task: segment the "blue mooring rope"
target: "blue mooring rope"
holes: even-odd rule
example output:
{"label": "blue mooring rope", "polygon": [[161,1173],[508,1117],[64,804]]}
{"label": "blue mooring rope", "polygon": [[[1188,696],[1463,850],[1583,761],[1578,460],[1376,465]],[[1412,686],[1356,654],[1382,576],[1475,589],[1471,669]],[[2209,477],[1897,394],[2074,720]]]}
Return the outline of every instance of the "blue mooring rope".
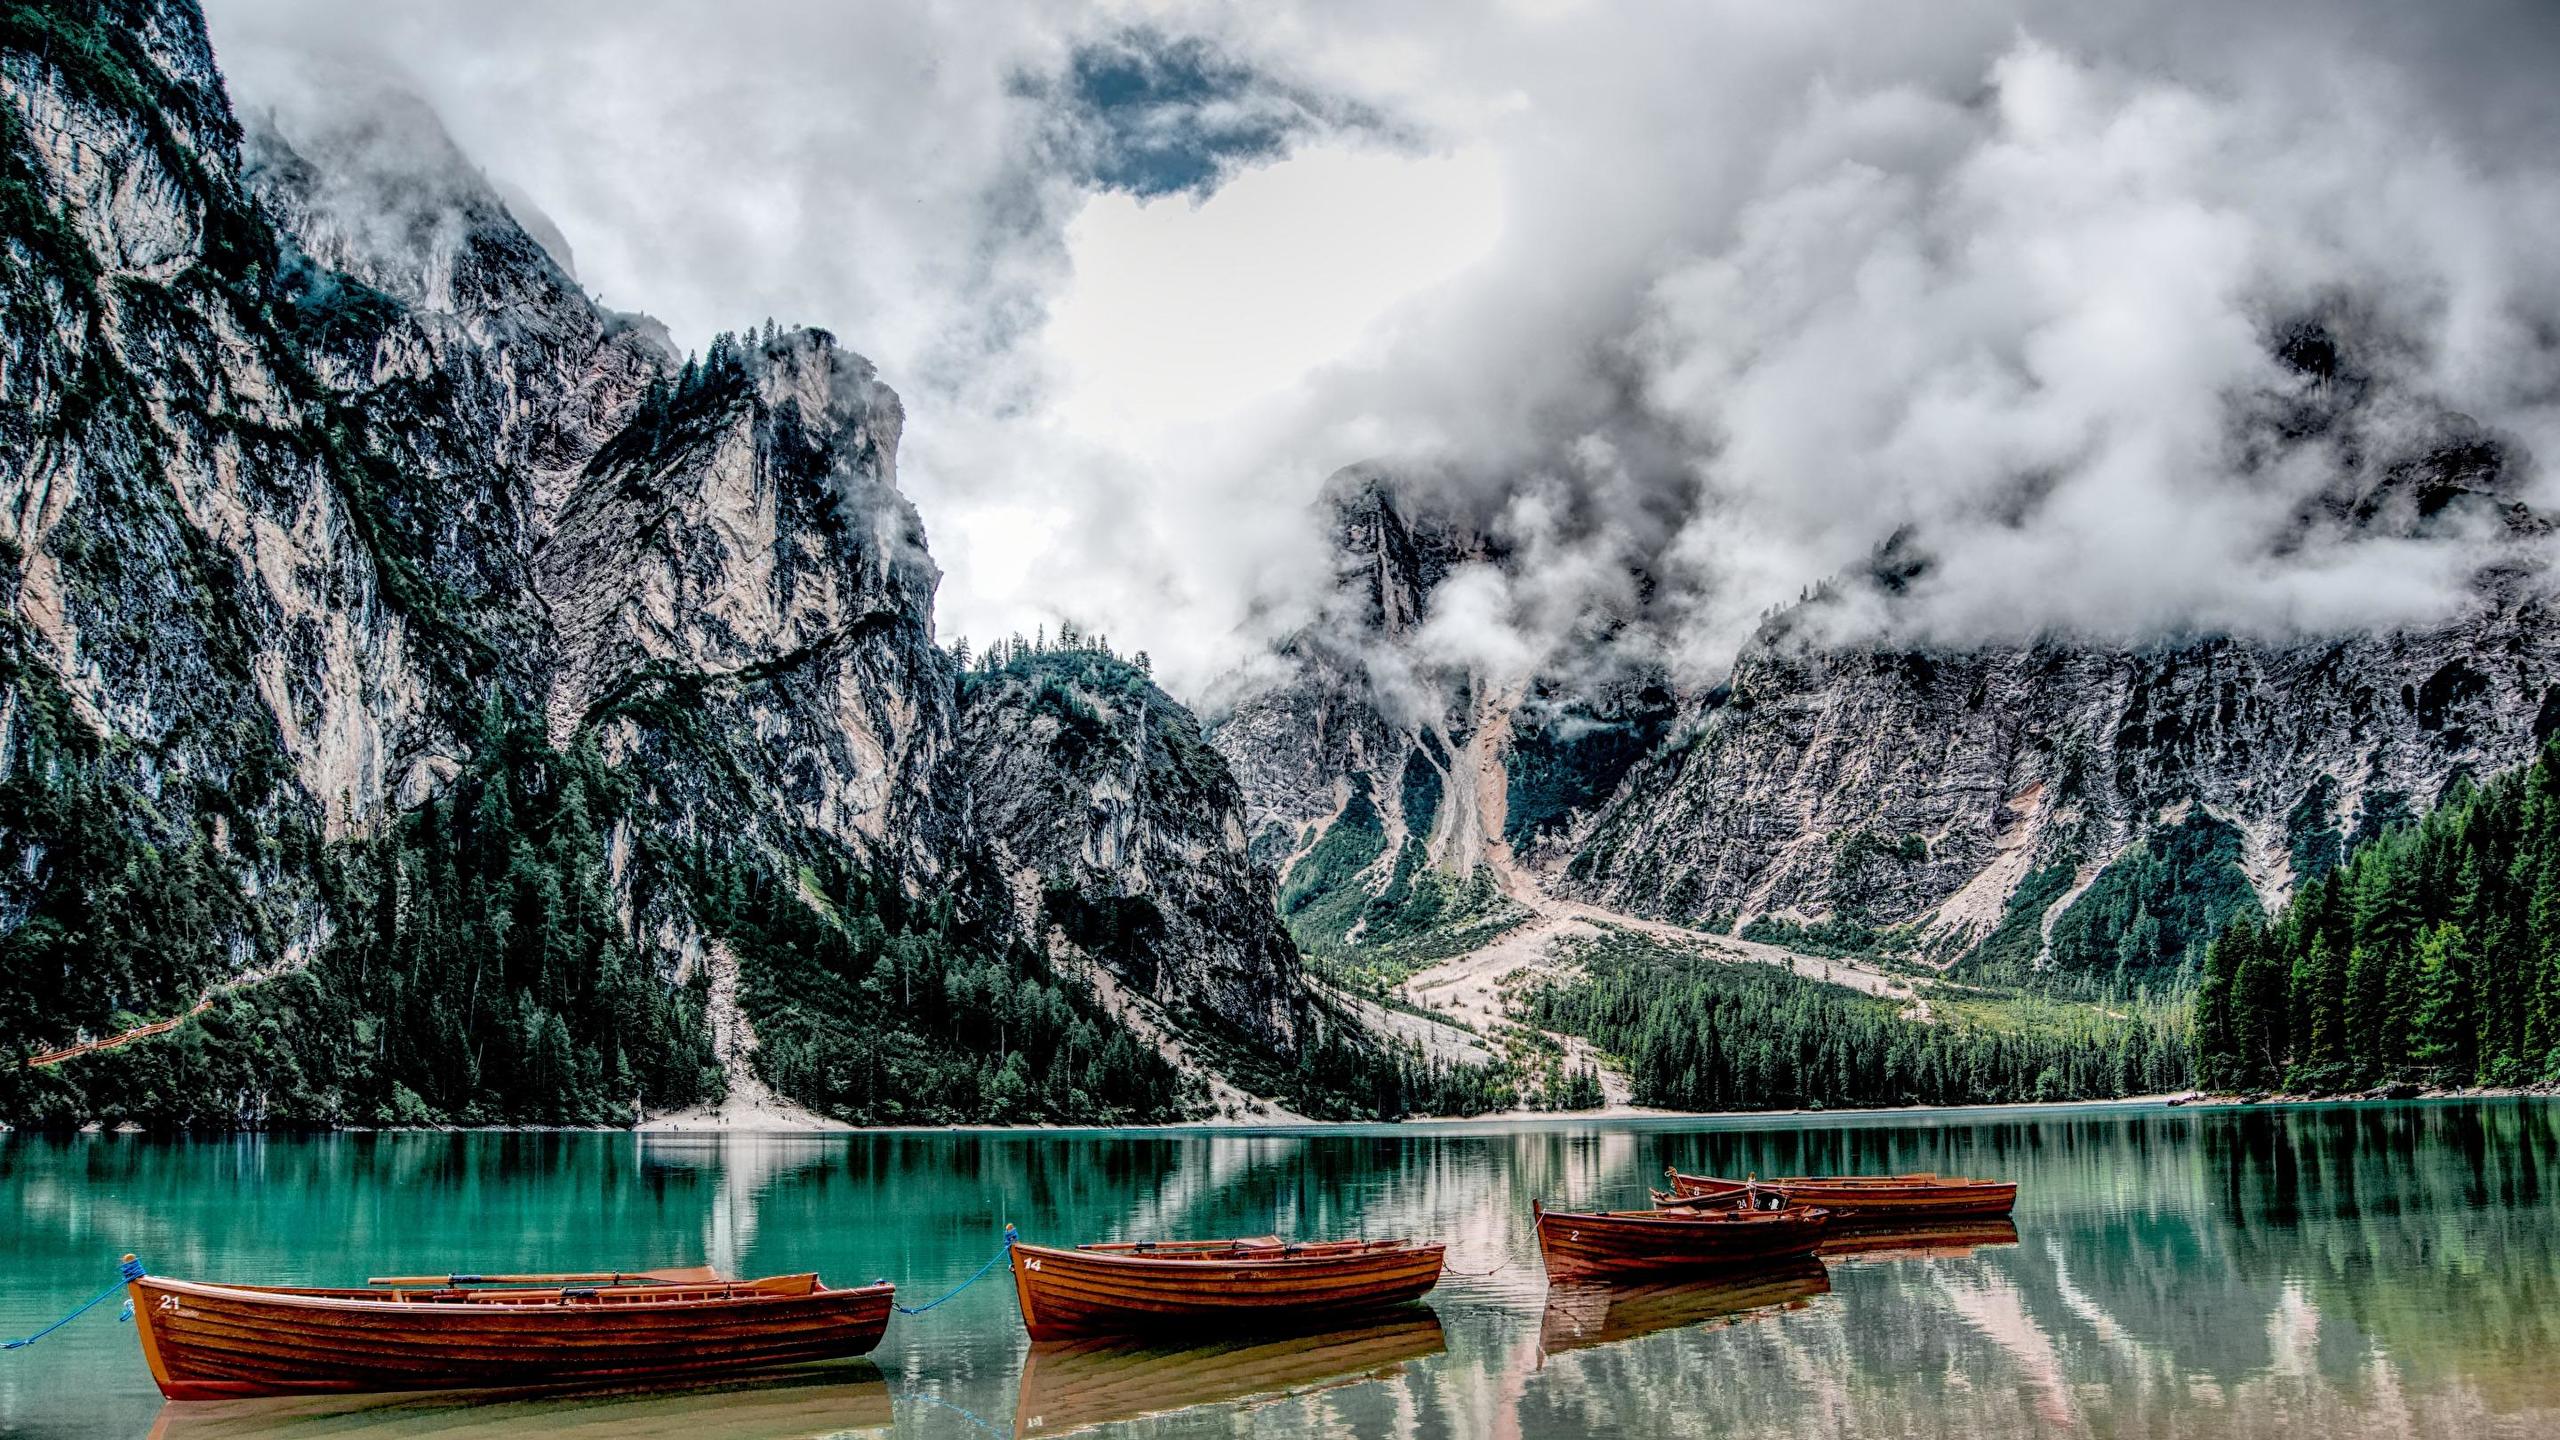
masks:
{"label": "blue mooring rope", "polygon": [[1005,1226],[1003,1244],[976,1272],[951,1290],[922,1306],[910,1307],[893,1302],[893,1308],[900,1313],[910,1316],[919,1316],[955,1298],[988,1273],[1006,1258],[1018,1237],[1015,1227],[1009,1223]]}
{"label": "blue mooring rope", "polygon": [[123,1290],[127,1283],[142,1278],[145,1273],[144,1267],[130,1254],[121,1261],[119,1280],[91,1297],[54,1322],[26,1337],[0,1342],[0,1351],[21,1349],[32,1345]]}

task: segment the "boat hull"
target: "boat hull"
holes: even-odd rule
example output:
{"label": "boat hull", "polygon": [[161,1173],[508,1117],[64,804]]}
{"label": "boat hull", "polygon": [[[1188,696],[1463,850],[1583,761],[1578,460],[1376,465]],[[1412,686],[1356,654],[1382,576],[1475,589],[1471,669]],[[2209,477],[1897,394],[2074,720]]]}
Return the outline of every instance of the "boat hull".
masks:
{"label": "boat hull", "polygon": [[812,1276],[714,1286],[655,1286],[597,1293],[521,1292],[485,1299],[223,1286],[145,1276],[128,1284],[144,1356],[163,1395],[172,1400],[211,1400],[295,1394],[507,1388],[665,1381],[765,1370],[866,1354],[877,1345],[888,1323],[892,1286],[826,1289]]}
{"label": "boat hull", "polygon": [[1710,1270],[1797,1261],[1813,1255],[1833,1223],[1827,1210],[1791,1207],[1772,1211],[1733,1209],[1695,1215],[1676,1212],[1577,1212],[1538,1210],[1536,1218],[1541,1259],[1551,1280],[1600,1278]]}
{"label": "boat hull", "polygon": [[1386,1309],[1417,1300],[1438,1282],[1445,1248],[1439,1245],[1308,1247],[1320,1253],[1292,1254],[1279,1245],[1227,1254],[1153,1255],[1038,1246],[1017,1242],[1009,1252],[1020,1308],[1030,1337],[1042,1341],[1117,1335],[1143,1336],[1202,1330],[1228,1333],[1297,1326]]}
{"label": "boat hull", "polygon": [[2008,1216],[2015,1207],[2016,1183],[1926,1176],[1811,1178],[1790,1177],[1746,1183],[1674,1172],[1670,1172],[1673,1189],[1668,1196],[1657,1196],[1658,1203],[1742,1197],[1755,1184],[1759,1192],[1782,1194],[1790,1205],[1829,1208],[1842,1224]]}

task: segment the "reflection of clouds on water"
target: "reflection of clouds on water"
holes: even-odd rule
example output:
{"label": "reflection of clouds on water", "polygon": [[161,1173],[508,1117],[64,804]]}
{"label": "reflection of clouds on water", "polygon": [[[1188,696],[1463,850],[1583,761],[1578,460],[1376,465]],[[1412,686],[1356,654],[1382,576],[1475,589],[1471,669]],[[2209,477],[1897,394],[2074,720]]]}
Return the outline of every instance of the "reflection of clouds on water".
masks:
{"label": "reflection of clouds on water", "polygon": [[636,1137],[644,1165],[712,1171],[717,1183],[704,1205],[701,1246],[703,1262],[728,1275],[743,1275],[747,1254],[759,1231],[759,1207],[765,1191],[777,1177],[819,1169],[841,1158],[843,1142],[833,1137],[768,1134],[639,1132]]}
{"label": "reflection of clouds on water", "polygon": [[[983,1263],[1004,1219],[1066,1242],[1143,1235],[1413,1236],[1445,1240],[1453,1273],[1432,1296],[1447,1349],[1335,1387],[1108,1432],[1136,1438],[1207,1433],[1431,1440],[1609,1435],[2234,1436],[2243,1440],[2560,1435],[2560,1308],[2547,1303],[2560,1248],[2548,1177],[2560,1173],[2560,1104],[2524,1103],[2219,1112],[2171,1110],[1770,1120],[1764,1127],[1580,1121],[1268,1133],[764,1135],[415,1135],[213,1142],[0,1136],[0,1309],[32,1327],[95,1288],[99,1259],[135,1248],[169,1272],[328,1283],[355,1273],[705,1261],[743,1272],[811,1268],[937,1295]],[[1541,1357],[1547,1293],[1528,1220],[1531,1199],[1595,1208],[1635,1204],[1667,1160],[1714,1173],[1932,1169],[2009,1175],[2024,1184],[2012,1244],[1889,1247],[1838,1260],[1809,1308],[1620,1329]],[[48,1340],[44,1368],[0,1368],[0,1423],[85,1440],[140,1434],[157,1406],[127,1330],[108,1324]],[[947,1308],[893,1326],[879,1363],[900,1382],[1001,1423],[1014,1399],[1026,1343],[1001,1271]],[[951,1412],[920,1407],[902,1417],[923,1436],[972,1433]]]}
{"label": "reflection of clouds on water", "polygon": [[2298,1282],[2288,1281],[2266,1323],[2271,1359],[2268,1374],[2292,1378],[2310,1378],[2315,1372],[2321,1327],[2319,1310]]}
{"label": "reflection of clouds on water", "polygon": [[[1136,1239],[1215,1238],[1191,1234],[1191,1214],[1233,1193],[1254,1174],[1275,1172],[1299,1160],[1305,1141],[1290,1137],[1256,1135],[1191,1141],[1182,1144],[1179,1167],[1148,1193],[1134,1197],[1115,1236],[1075,1237],[1074,1244],[1089,1239]],[[1269,1228],[1276,1233],[1292,1234],[1275,1207]]]}

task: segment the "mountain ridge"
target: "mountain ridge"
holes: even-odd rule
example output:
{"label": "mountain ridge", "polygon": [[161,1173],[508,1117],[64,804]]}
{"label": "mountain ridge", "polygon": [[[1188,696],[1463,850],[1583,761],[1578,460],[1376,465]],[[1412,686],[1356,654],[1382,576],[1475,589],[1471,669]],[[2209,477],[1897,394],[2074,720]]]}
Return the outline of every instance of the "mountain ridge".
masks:
{"label": "mountain ridge", "polygon": [[[1113,869],[1111,894],[1151,898],[1200,951],[1186,971],[1108,934],[1077,947],[1013,905],[1003,837],[958,797],[972,765],[999,767],[1061,813],[1083,813],[1096,779],[967,705],[959,667],[931,631],[937,569],[895,474],[903,407],[870,365],[823,331],[754,327],[679,357],[656,324],[595,305],[414,100],[362,93],[337,114],[233,118],[198,9],[184,0],[114,0],[82,10],[13,11],[0,39],[11,230],[4,383],[22,424],[0,428],[10,553],[0,835],[9,852],[0,1042],[18,1052],[222,995],[202,1020],[136,1045],[0,1080],[0,1109],[16,1122],[190,1124],[611,1119],[702,1102],[734,1055],[791,1098],[845,1118],[1170,1118],[1204,1108],[1202,1062],[1125,1014],[1213,971],[1230,981],[1187,997],[1244,1043],[1288,1061],[1317,1017],[1242,841],[1220,866],[1136,856]],[[1179,835],[1233,789],[1206,750],[1121,811]],[[706,1013],[713,951],[738,962],[726,1014],[774,1033],[713,1055]],[[1066,891],[1104,877],[1035,846]],[[1147,703],[1177,729],[1189,719],[1157,691]]]}
{"label": "mountain ridge", "polygon": [[[1283,896],[1308,895],[1313,855],[1338,852],[1345,816],[1377,813],[1386,839],[1327,882],[1348,896],[1302,915],[1371,914],[1407,874],[1405,808],[1433,787],[1501,817],[1502,857],[1560,900],[1823,954],[1890,953],[1944,967],[1971,958],[2012,977],[2057,964],[2052,930],[2077,908],[2060,960],[2117,948],[2143,907],[2126,898],[2144,866],[2194,865],[2177,883],[2216,896],[2204,912],[2154,934],[2107,982],[2170,978],[2241,895],[2272,909],[2353,839],[2431,807],[2450,785],[2526,762],[2560,722],[2548,598],[2523,557],[2550,529],[2515,494],[2524,457],[2452,412],[2439,412],[2433,437],[2393,454],[2366,440],[2343,349],[2318,331],[2293,331],[2288,353],[2316,352],[2326,378],[2280,424],[2362,456],[2300,520],[2303,535],[2342,527],[2359,537],[2483,536],[2469,598],[2453,617],[2378,634],[2262,639],[2225,635],[2129,642],[2066,636],[1930,644],[1858,635],[1936,577],[1922,537],[1898,536],[1870,564],[1770,613],[1717,684],[1676,686],[1638,643],[1612,662],[1609,612],[1586,613],[1576,640],[1528,678],[1499,676],[1416,644],[1456,563],[1512,567],[1512,547],[1447,506],[1428,472],[1406,487],[1382,466],[1355,467],[1328,488],[1335,590],[1313,623],[1278,646],[1285,679],[1238,702],[1213,732],[1243,780],[1261,851],[1284,861]],[[1464,882],[1486,855],[1442,815],[1425,858],[1450,882]],[[1359,930],[1330,922],[1321,934],[1296,921],[1302,946],[1361,951]],[[1451,784],[1460,772],[1493,777],[1496,794]]]}

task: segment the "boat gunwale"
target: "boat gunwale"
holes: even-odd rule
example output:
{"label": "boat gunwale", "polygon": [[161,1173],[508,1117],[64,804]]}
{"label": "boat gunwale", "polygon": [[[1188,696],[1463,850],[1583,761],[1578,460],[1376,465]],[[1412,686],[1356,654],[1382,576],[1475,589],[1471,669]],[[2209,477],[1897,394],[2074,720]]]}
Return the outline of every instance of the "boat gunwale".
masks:
{"label": "boat gunwale", "polygon": [[1082,1246],[1054,1247],[1016,1240],[1012,1248],[1039,1256],[1064,1256],[1109,1268],[1163,1269],[1166,1273],[1195,1271],[1207,1265],[1222,1268],[1299,1269],[1356,1264],[1387,1264],[1394,1261],[1431,1259],[1445,1263],[1446,1244],[1442,1242],[1365,1242],[1357,1249],[1318,1254],[1255,1254],[1250,1252],[1210,1251],[1171,1255],[1140,1254],[1123,1250],[1097,1250]]}
{"label": "boat gunwale", "polygon": [[2018,1188],[2015,1181],[1965,1177],[1868,1176],[1752,1178],[1740,1182],[1714,1176],[1688,1174],[1674,1170],[1666,1171],[1678,1194],[1678,1187],[1685,1184],[1715,1187],[1684,1198],[1702,1198],[1753,1189],[1770,1190],[1830,1187],[1853,1190],[1976,1191]]}
{"label": "boat gunwale", "polygon": [[1723,1223],[1744,1226],[1777,1222],[1814,1223],[1835,1217],[1836,1212],[1826,1206],[1792,1204],[1775,1210],[1680,1208],[1669,1209],[1580,1211],[1540,1207],[1535,1213],[1538,1220],[1609,1221],[1646,1225],[1692,1226]]}
{"label": "boat gunwale", "polygon": [[[150,1273],[129,1283],[133,1286],[149,1286],[202,1300],[275,1305],[337,1314],[405,1317],[582,1314],[616,1314],[644,1308],[651,1312],[738,1307],[755,1304],[805,1302],[832,1297],[894,1296],[895,1285],[885,1281],[850,1287],[827,1287],[811,1272],[812,1288],[800,1293],[753,1292],[645,1299],[645,1287],[622,1287],[613,1303],[573,1303],[559,1290],[462,1289],[462,1293],[520,1296],[526,1303],[466,1302],[422,1302],[408,1297],[450,1292],[430,1289],[313,1293],[297,1287],[259,1287],[183,1280]],[[687,1291],[709,1288],[685,1283],[662,1288]],[[735,1282],[740,1287],[795,1274]]]}

